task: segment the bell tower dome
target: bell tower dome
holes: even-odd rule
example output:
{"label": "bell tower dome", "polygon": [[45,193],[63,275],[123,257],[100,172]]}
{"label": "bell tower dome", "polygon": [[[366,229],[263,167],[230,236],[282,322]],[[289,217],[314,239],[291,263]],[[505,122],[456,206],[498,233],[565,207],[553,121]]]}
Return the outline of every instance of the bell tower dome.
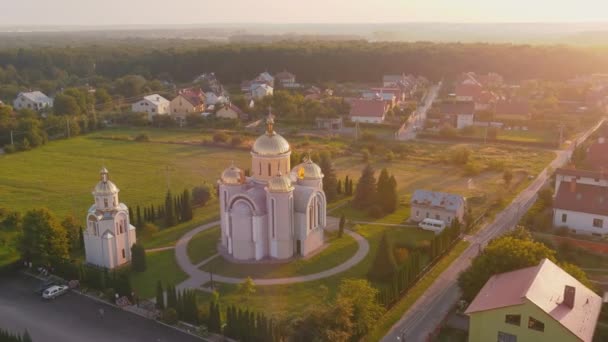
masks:
{"label": "bell tower dome", "polygon": [[290,170],[290,159],[291,149],[289,143],[280,135],[274,131],[274,116],[269,112],[266,121],[266,132],[256,139],[251,151],[252,161],[251,174],[254,180],[260,183],[266,183],[275,176],[281,174],[288,174]]}
{"label": "bell tower dome", "polygon": [[118,193],[120,191],[114,183],[110,181],[109,176],[109,172],[104,166],[100,171],[100,180],[94,189],[92,193],[94,197],[95,201],[95,206],[97,210],[102,211],[108,211],[116,209],[119,205]]}

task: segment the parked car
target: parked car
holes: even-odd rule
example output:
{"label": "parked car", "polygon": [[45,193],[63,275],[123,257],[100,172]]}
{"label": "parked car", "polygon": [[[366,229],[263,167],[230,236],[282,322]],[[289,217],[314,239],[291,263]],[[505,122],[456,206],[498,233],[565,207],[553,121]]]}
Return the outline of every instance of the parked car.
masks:
{"label": "parked car", "polygon": [[47,289],[42,293],[42,298],[45,299],[53,299],[65,293],[69,290],[69,287],[65,285],[54,285]]}
{"label": "parked car", "polygon": [[54,281],[50,280],[47,280],[43,282],[36,288],[35,293],[41,295],[44,291],[52,286],[57,285]]}

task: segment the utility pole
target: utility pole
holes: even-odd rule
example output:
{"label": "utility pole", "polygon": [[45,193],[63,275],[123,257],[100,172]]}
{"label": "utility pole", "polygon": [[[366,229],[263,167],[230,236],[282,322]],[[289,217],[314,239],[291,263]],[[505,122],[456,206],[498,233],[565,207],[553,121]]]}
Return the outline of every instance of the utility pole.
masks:
{"label": "utility pole", "polygon": [[11,145],[14,145],[13,136],[13,130],[11,130],[10,133],[10,137]]}

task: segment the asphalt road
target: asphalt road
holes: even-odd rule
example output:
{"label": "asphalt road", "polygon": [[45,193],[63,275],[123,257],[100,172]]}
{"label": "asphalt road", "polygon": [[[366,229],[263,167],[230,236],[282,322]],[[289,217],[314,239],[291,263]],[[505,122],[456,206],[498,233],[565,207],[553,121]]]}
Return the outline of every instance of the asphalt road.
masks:
{"label": "asphalt road", "polygon": [[[137,341],[154,342],[168,342],[172,341],[187,342],[200,342],[201,340],[155,322],[122,310],[98,302],[76,293],[70,292],[51,301],[45,301],[33,292],[39,284],[38,280],[20,274],[12,276],[3,276],[0,280],[0,327],[15,332],[22,333],[26,328],[35,342],[133,342]],[[100,319],[99,308],[104,308],[104,318]]]}
{"label": "asphalt road", "polygon": [[416,138],[416,129],[423,127],[426,119],[426,115],[428,111],[431,107],[438,94],[442,84],[441,82],[432,86],[429,90],[425,96],[424,101],[424,105],[416,109],[404,124],[402,129],[398,132],[397,140],[410,140]]}
{"label": "asphalt road", "polygon": [[[458,275],[469,266],[471,262],[487,244],[490,240],[513,228],[536,199],[537,193],[548,180],[550,175],[550,170],[564,165],[570,159],[574,143],[568,149],[557,151],[556,157],[545,170],[500,213],[496,216],[494,221],[489,224],[474,235],[465,237],[471,244],[435,281],[391,329],[381,341],[400,341],[413,342],[426,341],[431,333],[439,326],[450,310],[457,302],[460,297],[460,291],[457,284]],[[599,127],[602,121],[576,139],[576,144],[584,141],[593,131]]]}

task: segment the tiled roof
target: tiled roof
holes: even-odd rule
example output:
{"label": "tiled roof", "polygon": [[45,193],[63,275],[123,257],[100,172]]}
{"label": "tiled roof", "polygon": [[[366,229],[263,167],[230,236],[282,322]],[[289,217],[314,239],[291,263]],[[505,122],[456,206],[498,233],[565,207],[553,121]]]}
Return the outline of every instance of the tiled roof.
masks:
{"label": "tiled roof", "polygon": [[481,85],[471,82],[473,81],[466,80],[467,83],[459,83],[456,87],[455,92],[456,96],[464,96],[476,98],[477,97],[481,95],[482,89]]}
{"label": "tiled roof", "polygon": [[385,115],[386,111],[386,106],[384,101],[370,100],[360,99],[356,99],[351,102],[350,116],[363,117],[381,117]]}
{"label": "tiled roof", "polygon": [[[602,299],[592,291],[548,259],[543,259],[539,265],[505,273],[495,275],[490,278],[466,310],[466,314],[506,307],[519,305],[529,301],[584,342],[591,342],[595,329],[602,304]],[[575,288],[573,308],[564,303],[564,292],[566,285]]]}
{"label": "tiled roof", "polygon": [[579,212],[608,216],[608,188],[599,186],[580,183],[576,183],[574,187],[571,181],[566,181],[560,183],[553,205],[555,208]]}
{"label": "tiled roof", "polygon": [[608,170],[608,142],[594,142],[588,149],[586,157],[586,162],[595,169],[599,169],[603,168]]}
{"label": "tiled roof", "polygon": [[455,101],[453,102],[445,102],[441,103],[440,110],[440,114],[452,115],[465,114],[473,114],[475,106],[473,101]]}
{"label": "tiled roof", "polygon": [[168,100],[158,94],[154,94],[146,96],[145,95],[144,99],[149,101],[155,104],[160,105],[158,104],[169,102]]}
{"label": "tiled roof", "polygon": [[433,191],[423,190],[416,190],[413,195],[411,199],[411,203],[414,204],[433,207],[442,208],[446,210],[454,211],[466,204],[463,196],[459,195]]}
{"label": "tiled roof", "polygon": [[600,171],[595,171],[578,169],[570,168],[559,168],[555,170],[556,175],[560,175],[580,177],[596,179],[604,179],[608,178],[608,174],[603,173]]}
{"label": "tiled roof", "polygon": [[199,89],[189,88],[185,88],[187,89],[182,89],[179,91],[179,95],[180,95],[195,107],[200,105],[204,103],[205,94],[204,93],[199,87]]}

